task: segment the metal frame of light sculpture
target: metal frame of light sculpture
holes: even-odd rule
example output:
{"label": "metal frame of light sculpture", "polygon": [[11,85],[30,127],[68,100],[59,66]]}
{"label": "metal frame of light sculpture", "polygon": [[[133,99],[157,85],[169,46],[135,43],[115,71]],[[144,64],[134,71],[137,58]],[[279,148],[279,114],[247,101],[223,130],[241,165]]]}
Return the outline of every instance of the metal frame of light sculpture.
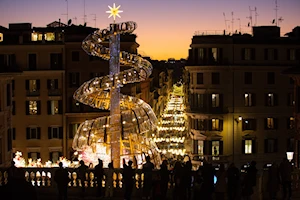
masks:
{"label": "metal frame of light sculpture", "polygon": [[[88,120],[80,124],[73,141],[73,149],[80,152],[91,151],[97,155],[91,158],[93,160],[101,156],[98,151],[100,145],[102,149],[101,151],[103,156],[111,154],[111,158],[114,162],[114,167],[119,168],[121,156],[128,156],[133,160],[137,155],[144,159],[145,155],[150,155],[153,161],[158,165],[160,162],[160,156],[155,143],[145,136],[147,132],[156,130],[156,123],[157,119],[151,107],[141,99],[125,95],[120,94],[120,87],[129,83],[134,83],[146,80],[152,72],[152,66],[150,62],[137,55],[122,51],[120,53],[120,34],[128,33],[132,33],[137,26],[135,22],[129,21],[128,22],[116,23],[110,24],[109,29],[97,30],[88,36],[82,43],[82,47],[87,54],[99,57],[105,60],[109,60],[110,70],[110,74],[102,77],[96,77],[82,84],[75,92],[73,96],[75,100],[92,107],[111,111],[111,115],[94,119]],[[120,64],[127,66],[133,67],[120,72]],[[109,48],[104,47],[101,42],[109,39]]]}

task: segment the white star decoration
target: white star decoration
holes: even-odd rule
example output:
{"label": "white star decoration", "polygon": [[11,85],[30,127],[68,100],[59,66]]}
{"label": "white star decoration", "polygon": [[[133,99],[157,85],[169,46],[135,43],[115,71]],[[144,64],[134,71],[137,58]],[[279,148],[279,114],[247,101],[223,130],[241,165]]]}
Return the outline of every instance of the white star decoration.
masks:
{"label": "white star decoration", "polygon": [[117,8],[114,2],[113,7],[109,6],[107,7],[111,10],[105,12],[110,14],[108,18],[113,17],[115,22],[116,15],[117,16],[120,18],[122,17],[118,14],[123,12],[123,11],[118,9],[122,6],[119,5]]}

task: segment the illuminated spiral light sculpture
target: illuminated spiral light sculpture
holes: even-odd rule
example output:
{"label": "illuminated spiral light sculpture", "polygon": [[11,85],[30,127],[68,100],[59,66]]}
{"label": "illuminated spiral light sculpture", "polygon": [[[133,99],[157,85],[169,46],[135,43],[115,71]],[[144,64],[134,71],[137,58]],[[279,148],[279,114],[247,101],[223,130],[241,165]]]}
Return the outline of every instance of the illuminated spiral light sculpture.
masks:
{"label": "illuminated spiral light sculpture", "polygon": [[[158,149],[155,143],[146,137],[147,131],[156,131],[156,123],[157,119],[151,107],[141,99],[125,95],[120,94],[120,114],[121,142],[121,148],[120,157],[127,159],[136,159],[138,166],[142,164],[148,154],[155,164],[159,165],[161,161]],[[111,74],[103,77],[96,77],[82,84],[74,93],[74,99],[86,105],[96,108],[106,110],[110,109],[111,96],[110,90],[113,88],[119,88],[126,84],[131,83],[139,82],[147,79],[152,72],[152,66],[150,62],[137,55],[121,51],[120,54],[120,64],[133,67],[115,74]],[[97,158],[101,158],[106,166],[110,160],[111,155],[110,140],[110,124],[111,116],[105,116],[90,120],[87,120],[80,125],[74,138],[72,148],[77,151],[81,152],[83,160],[87,163],[98,163]],[[101,42],[108,39],[113,34],[118,34],[131,33],[135,30],[136,26],[135,22],[131,21],[117,24],[115,23],[110,25],[110,29],[97,30],[91,34],[83,41],[82,46],[86,53],[93,56],[97,56],[106,60],[111,60],[111,54],[110,49],[103,46]]]}

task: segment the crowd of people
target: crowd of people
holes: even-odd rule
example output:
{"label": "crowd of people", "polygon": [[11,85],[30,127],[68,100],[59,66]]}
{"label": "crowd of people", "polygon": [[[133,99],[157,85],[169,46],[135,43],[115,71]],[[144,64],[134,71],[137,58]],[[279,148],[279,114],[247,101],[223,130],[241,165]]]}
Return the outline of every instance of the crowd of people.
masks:
{"label": "crowd of people", "polygon": [[[229,199],[227,200],[248,200],[258,198],[257,189],[257,173],[256,162],[252,161],[248,167],[242,172],[232,162],[226,170],[224,164],[220,164],[217,168],[207,161],[203,160],[203,165],[196,171],[192,171],[192,163],[190,159],[186,162],[180,161],[171,164],[166,160],[163,161],[159,169],[155,169],[154,165],[151,161],[148,155],[142,168],[143,180],[141,193],[142,199],[173,200],[197,200],[199,199],[210,200],[214,199],[219,200]],[[267,171],[267,175],[265,192],[267,193],[267,198],[271,200],[279,197],[278,191],[282,188],[282,199],[291,199],[292,192],[291,185],[292,165],[285,157],[279,166],[275,161]],[[8,184],[1,188],[7,195],[8,199],[16,199],[16,195],[26,196],[33,200],[37,198],[36,192],[34,186],[25,180],[25,172],[20,168],[15,167],[13,160],[11,166],[8,170]],[[102,160],[98,158],[98,165],[95,166],[94,172],[96,183],[96,192],[99,199],[111,199],[115,196],[113,180],[114,171],[113,162],[109,163],[108,168],[104,170]],[[133,165],[133,161],[129,160],[127,164],[123,158],[123,168],[122,177],[124,200],[131,200],[133,189],[135,186],[135,178],[136,170]],[[68,199],[68,185],[71,181],[69,173],[67,169],[63,167],[62,163],[59,163],[59,168],[56,170],[53,178],[56,183],[58,194],[58,199],[64,200]],[[81,160],[80,165],[76,170],[81,190],[81,196],[83,200],[86,195],[86,191],[89,167]],[[16,187],[18,188],[18,193],[13,192]]]}

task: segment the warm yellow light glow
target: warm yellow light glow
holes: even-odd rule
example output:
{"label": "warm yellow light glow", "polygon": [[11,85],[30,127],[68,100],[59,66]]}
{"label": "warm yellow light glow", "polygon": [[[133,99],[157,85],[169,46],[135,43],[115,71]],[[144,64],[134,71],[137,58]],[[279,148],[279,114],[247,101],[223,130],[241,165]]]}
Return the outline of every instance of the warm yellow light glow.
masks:
{"label": "warm yellow light glow", "polygon": [[122,17],[118,14],[123,12],[123,11],[118,9],[122,6],[119,5],[117,8],[114,2],[113,7],[109,6],[107,7],[111,10],[105,12],[110,14],[108,18],[113,17],[115,22],[116,15],[117,16],[120,18]]}

